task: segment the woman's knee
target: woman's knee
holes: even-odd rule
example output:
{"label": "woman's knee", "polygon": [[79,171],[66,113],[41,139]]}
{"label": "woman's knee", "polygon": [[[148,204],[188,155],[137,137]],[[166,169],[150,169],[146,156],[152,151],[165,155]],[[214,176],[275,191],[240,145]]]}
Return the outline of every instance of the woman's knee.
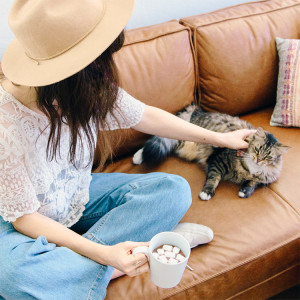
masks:
{"label": "woman's knee", "polygon": [[164,180],[165,181],[164,183],[165,191],[167,194],[168,198],[170,202],[170,205],[173,204],[173,206],[182,211],[185,213],[189,208],[192,202],[191,191],[190,186],[186,179],[178,175],[171,174],[167,174]]}

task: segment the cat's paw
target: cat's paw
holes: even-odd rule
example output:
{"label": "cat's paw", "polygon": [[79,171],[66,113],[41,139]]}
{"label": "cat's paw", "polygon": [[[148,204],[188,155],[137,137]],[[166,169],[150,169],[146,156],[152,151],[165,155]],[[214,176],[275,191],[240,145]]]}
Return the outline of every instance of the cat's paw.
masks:
{"label": "cat's paw", "polygon": [[247,198],[246,195],[243,191],[239,191],[238,196],[241,198]]}
{"label": "cat's paw", "polygon": [[141,149],[137,151],[134,155],[132,160],[133,164],[138,165],[142,163],[143,161],[142,152],[143,154],[143,148],[141,148]]}
{"label": "cat's paw", "polygon": [[254,189],[247,187],[242,187],[239,192],[238,195],[241,198],[247,198],[251,196],[253,194],[254,190]]}
{"label": "cat's paw", "polygon": [[209,193],[207,193],[203,191],[201,191],[199,195],[200,199],[206,201],[210,200],[211,199],[213,195],[212,195]]}

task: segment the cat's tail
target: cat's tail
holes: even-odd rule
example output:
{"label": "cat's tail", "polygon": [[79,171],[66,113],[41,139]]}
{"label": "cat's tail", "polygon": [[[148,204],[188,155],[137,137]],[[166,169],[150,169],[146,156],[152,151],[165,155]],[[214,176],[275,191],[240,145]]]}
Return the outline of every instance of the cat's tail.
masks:
{"label": "cat's tail", "polygon": [[144,162],[150,164],[158,164],[160,163],[168,157],[173,151],[176,147],[178,143],[178,140],[170,139],[157,136],[154,136],[148,140],[147,141],[144,146],[144,147],[139,150],[134,154],[133,159],[133,163],[136,164],[140,164]]}
{"label": "cat's tail", "polygon": [[[133,157],[133,164],[140,164],[144,162],[151,164],[158,164],[167,158],[176,148],[179,142],[178,140],[160,137],[158,136],[154,136],[145,143],[144,147],[137,151]],[[179,117],[189,122],[193,113],[197,108],[197,106],[192,104],[186,107],[181,111],[176,114]]]}

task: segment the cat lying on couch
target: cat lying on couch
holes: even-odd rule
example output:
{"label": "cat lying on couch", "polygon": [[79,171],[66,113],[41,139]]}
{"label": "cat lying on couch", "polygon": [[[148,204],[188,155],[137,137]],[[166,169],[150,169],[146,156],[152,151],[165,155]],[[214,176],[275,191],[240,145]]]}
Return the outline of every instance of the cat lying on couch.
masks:
{"label": "cat lying on couch", "polygon": [[[133,158],[133,164],[139,164],[143,163],[152,164],[157,164],[163,161],[167,157],[172,154],[191,162],[196,162],[205,168],[206,174],[206,180],[199,197],[203,200],[208,200],[212,198],[220,181],[225,180],[241,185],[238,195],[242,198],[247,198],[252,195],[256,187],[269,184],[277,180],[280,174],[282,166],[282,154],[290,148],[282,144],[271,134],[265,131],[261,128],[257,128],[257,132],[246,139],[249,144],[248,149],[242,150],[235,150],[227,148],[219,148],[212,145],[199,143],[175,140],[154,136],[147,141],[142,149],[136,152]],[[218,132],[227,132],[240,129],[255,129],[255,127],[249,123],[236,117],[225,114],[204,112],[197,105],[190,105],[177,114],[177,116],[201,127]]]}

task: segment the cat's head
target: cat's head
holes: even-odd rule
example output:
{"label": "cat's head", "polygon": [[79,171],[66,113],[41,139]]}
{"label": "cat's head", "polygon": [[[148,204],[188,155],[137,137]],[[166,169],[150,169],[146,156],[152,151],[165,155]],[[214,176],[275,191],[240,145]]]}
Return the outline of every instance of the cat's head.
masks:
{"label": "cat's head", "polygon": [[257,128],[257,132],[249,136],[246,140],[249,144],[247,151],[248,156],[253,162],[259,166],[277,165],[275,164],[280,161],[282,154],[286,152],[290,147],[282,144],[276,139],[273,135],[259,127]]}

